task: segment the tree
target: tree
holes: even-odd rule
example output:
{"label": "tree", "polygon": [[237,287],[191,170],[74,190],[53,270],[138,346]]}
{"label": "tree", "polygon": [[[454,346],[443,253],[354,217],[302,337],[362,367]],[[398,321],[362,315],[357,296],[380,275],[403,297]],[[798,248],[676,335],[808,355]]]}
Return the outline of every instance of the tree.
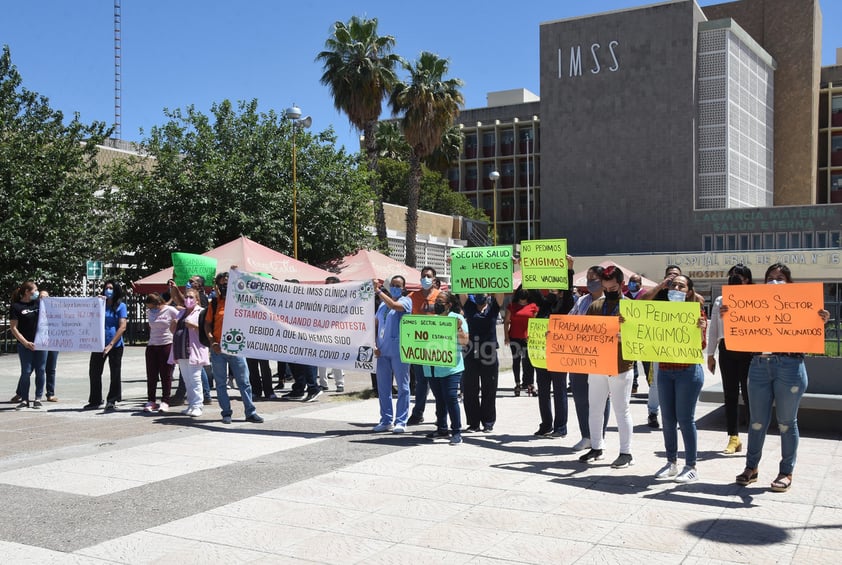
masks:
{"label": "tree", "polygon": [[453,125],[444,131],[441,138],[441,142],[425,160],[425,164],[431,169],[437,171],[443,175],[447,173],[448,168],[453,164],[457,163],[462,150],[462,135],[458,125]]}
{"label": "tree", "polygon": [[421,161],[431,154],[441,142],[442,134],[452,126],[464,99],[459,89],[463,83],[458,79],[443,79],[448,71],[448,60],[429,52],[423,52],[414,64],[403,62],[404,67],[410,74],[408,82],[398,83],[392,93],[389,102],[394,115],[403,114],[401,121],[403,133],[411,148],[410,163],[410,177],[406,221],[406,264],[416,267],[416,243],[418,202],[422,172]]}
{"label": "tree", "polygon": [[[345,113],[353,125],[364,134],[369,171],[373,173],[377,168],[376,128],[382,109],[382,101],[392,90],[397,81],[395,68],[403,59],[391,52],[396,42],[393,36],[381,36],[377,34],[377,18],[367,19],[354,16],[347,23],[335,21],[333,33],[325,42],[325,50],[317,55],[316,60],[323,63],[324,72],[320,82],[330,89],[336,109]],[[376,175],[372,174],[370,178],[372,192],[377,195],[376,220],[377,236],[382,246],[387,244],[385,217],[376,181]]]}
{"label": "tree", "polygon": [[[150,269],[157,270],[171,265],[170,252],[177,251],[201,253],[243,235],[286,254],[292,255],[292,122],[273,113],[257,113],[257,101],[240,102],[236,110],[228,100],[212,105],[210,117],[192,108],[165,112],[169,122],[152,128],[142,147],[149,156],[147,164],[120,165],[112,172],[128,217],[123,240]],[[316,135],[300,130],[296,134],[299,259],[317,263],[352,252],[368,242],[371,214],[368,172],[343,150],[336,151],[332,129]]]}
{"label": "tree", "polygon": [[78,114],[66,125],[62,113],[51,109],[47,98],[24,88],[22,78],[12,62],[9,47],[4,45],[0,59],[0,265],[0,287],[7,297],[17,285],[27,279],[52,282],[56,287],[49,289],[56,294],[66,292],[68,284],[79,280],[89,259],[111,260],[115,257],[112,225],[114,217],[106,199],[98,196],[108,185],[107,177],[100,171],[95,160],[97,144],[103,143],[110,133],[103,122],[86,125],[80,122]]}

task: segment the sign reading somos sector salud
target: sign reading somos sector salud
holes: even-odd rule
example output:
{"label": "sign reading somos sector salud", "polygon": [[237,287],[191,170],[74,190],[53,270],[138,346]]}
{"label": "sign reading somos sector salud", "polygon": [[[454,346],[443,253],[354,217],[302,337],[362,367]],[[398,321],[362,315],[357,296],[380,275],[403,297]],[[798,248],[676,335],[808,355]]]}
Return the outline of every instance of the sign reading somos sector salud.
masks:
{"label": "sign reading somos sector salud", "polygon": [[77,351],[102,352],[105,347],[105,299],[98,297],[79,298],[63,297],[49,297],[40,299],[39,311],[35,341],[36,349],[50,351]]}
{"label": "sign reading somos sector salud", "polygon": [[454,367],[458,364],[458,358],[461,354],[461,349],[458,343],[457,338],[459,319],[453,316],[423,315],[406,315],[401,318],[400,327],[400,344],[401,362],[420,365]]}
{"label": "sign reading somos sector salud", "polygon": [[259,359],[277,360],[304,364],[374,371],[374,288],[371,281],[361,281],[324,285],[295,284],[268,279],[256,274],[231,269],[229,279],[220,345],[223,353]]}
{"label": "sign reading somos sector salud", "polygon": [[468,294],[478,292],[503,293],[511,293],[513,289],[512,277],[513,273],[512,252],[511,246],[456,248],[451,249],[451,286],[454,293],[461,294]]}
{"label": "sign reading somos sector salud", "polygon": [[173,264],[173,278],[177,286],[182,286],[186,284],[192,276],[198,275],[203,277],[207,283],[214,280],[216,275],[217,263],[217,259],[212,257],[188,253],[176,252],[172,252],[171,256]]}
{"label": "sign reading somos sector salud", "polygon": [[723,331],[728,350],[741,351],[796,353],[825,353],[824,322],[818,314],[824,303],[822,283],[794,283],[781,285],[727,285],[722,288],[722,305],[728,308],[723,317]]}
{"label": "sign reading somos sector salud", "polygon": [[698,326],[701,310],[698,302],[681,302],[630,300],[620,300],[620,315],[625,319],[620,328],[623,359],[634,360],[692,364],[698,364],[704,361],[701,330]]}
{"label": "sign reading somos sector salud", "polygon": [[567,244],[566,239],[554,239],[552,240],[526,240],[521,242],[521,255],[522,285],[524,289],[559,289],[563,290],[568,288]]}
{"label": "sign reading somos sector salud", "polygon": [[548,335],[546,341],[546,362],[548,371],[587,373],[610,375],[616,375],[618,368],[618,347],[619,317],[613,316],[552,315],[549,319]]}
{"label": "sign reading somos sector salud", "polygon": [[528,334],[527,347],[529,359],[533,367],[543,369],[547,369],[546,351],[547,347],[547,335],[549,324],[549,319],[545,318],[529,318],[527,329]]}

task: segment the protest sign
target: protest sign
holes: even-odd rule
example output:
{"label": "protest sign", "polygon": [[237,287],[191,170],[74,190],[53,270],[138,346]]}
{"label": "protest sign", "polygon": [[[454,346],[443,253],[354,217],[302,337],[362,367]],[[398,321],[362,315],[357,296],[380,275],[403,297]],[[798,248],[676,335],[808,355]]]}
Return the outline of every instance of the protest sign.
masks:
{"label": "protest sign", "polygon": [[554,239],[552,240],[527,240],[521,242],[521,256],[522,284],[524,289],[568,289],[567,239]]}
{"label": "protest sign", "polygon": [[824,322],[818,314],[824,303],[822,283],[796,283],[780,285],[744,285],[724,286],[722,290],[722,305],[728,307],[722,318],[724,337],[728,349],[733,351],[797,353],[825,353]]}
{"label": "protest sign", "polygon": [[512,275],[513,273],[512,250],[511,246],[496,246],[492,247],[451,248],[451,283],[452,291],[458,294],[466,294],[482,292],[497,293],[511,293],[513,289]]}
{"label": "protest sign", "polygon": [[103,351],[105,347],[105,300],[99,297],[81,298],[57,297],[40,298],[39,313],[35,341],[36,350],[57,351]]}
{"label": "protest sign", "polygon": [[623,358],[629,360],[652,361],[674,363],[696,364],[704,362],[701,330],[698,326],[701,310],[698,302],[684,302],[620,300],[620,315],[625,319],[620,328]]}
{"label": "protest sign", "polygon": [[613,316],[551,315],[549,321],[546,350],[546,362],[548,370],[556,372],[569,372],[614,375],[618,374],[618,347],[619,317]]}
{"label": "protest sign", "polygon": [[181,286],[185,285],[191,277],[198,275],[203,277],[208,285],[216,277],[217,259],[212,257],[188,253],[176,252],[171,253],[173,265],[173,277],[176,285]]}
{"label": "protest sign", "polygon": [[547,334],[549,323],[549,319],[545,318],[529,318],[527,327],[528,335],[527,346],[529,359],[533,367],[543,369],[547,369],[546,351],[547,345]]}
{"label": "protest sign", "polygon": [[220,345],[224,353],[252,358],[284,361],[302,364],[374,371],[374,289],[371,281],[361,281],[324,285],[298,284],[267,279],[257,274],[231,269],[229,279]]}
{"label": "protest sign", "polygon": [[401,362],[421,365],[451,367],[455,367],[458,363],[458,357],[462,352],[457,340],[457,334],[459,322],[458,318],[450,316],[412,315],[406,315],[401,318],[400,327],[400,342]]}

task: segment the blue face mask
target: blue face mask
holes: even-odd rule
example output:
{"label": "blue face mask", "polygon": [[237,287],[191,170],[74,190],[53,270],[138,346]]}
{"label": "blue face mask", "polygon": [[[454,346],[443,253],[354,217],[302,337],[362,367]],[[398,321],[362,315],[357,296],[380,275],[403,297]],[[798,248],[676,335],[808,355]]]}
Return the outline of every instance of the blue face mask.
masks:
{"label": "blue face mask", "polygon": [[39,299],[39,293],[37,292],[33,292],[31,295],[31,300],[34,301]]}
{"label": "blue face mask", "polygon": [[107,298],[112,298],[113,296],[113,289],[109,288],[108,288],[104,290],[104,296]]}
{"label": "blue face mask", "polygon": [[595,293],[602,289],[602,282],[599,280],[587,280],[587,288],[590,293]]}
{"label": "blue face mask", "polygon": [[403,293],[403,289],[399,287],[396,287],[390,286],[389,289],[390,294],[392,298],[392,299],[396,300],[400,298],[401,297]]}
{"label": "blue face mask", "polygon": [[686,299],[686,293],[682,291],[678,290],[668,290],[668,300],[676,302],[684,302]]}
{"label": "blue face mask", "polygon": [[433,279],[428,277],[421,279],[420,283],[423,290],[429,290],[433,285]]}
{"label": "blue face mask", "polygon": [[628,284],[628,290],[631,292],[636,292],[641,289],[640,288],[640,284],[635,281],[630,281]]}

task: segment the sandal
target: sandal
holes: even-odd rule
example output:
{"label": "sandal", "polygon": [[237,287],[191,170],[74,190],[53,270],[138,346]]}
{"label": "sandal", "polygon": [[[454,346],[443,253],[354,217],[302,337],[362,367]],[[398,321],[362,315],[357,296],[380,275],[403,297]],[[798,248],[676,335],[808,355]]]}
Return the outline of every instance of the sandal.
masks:
{"label": "sandal", "polygon": [[537,396],[537,392],[535,389],[534,385],[528,385],[527,387],[527,391],[529,396]]}
{"label": "sandal", "polygon": [[742,473],[736,476],[736,483],[740,485],[745,486],[755,482],[758,480],[758,470],[746,468]]}
{"label": "sandal", "polygon": [[792,475],[779,474],[775,480],[771,483],[770,487],[771,491],[776,492],[785,492],[789,490],[791,486],[792,482]]}

